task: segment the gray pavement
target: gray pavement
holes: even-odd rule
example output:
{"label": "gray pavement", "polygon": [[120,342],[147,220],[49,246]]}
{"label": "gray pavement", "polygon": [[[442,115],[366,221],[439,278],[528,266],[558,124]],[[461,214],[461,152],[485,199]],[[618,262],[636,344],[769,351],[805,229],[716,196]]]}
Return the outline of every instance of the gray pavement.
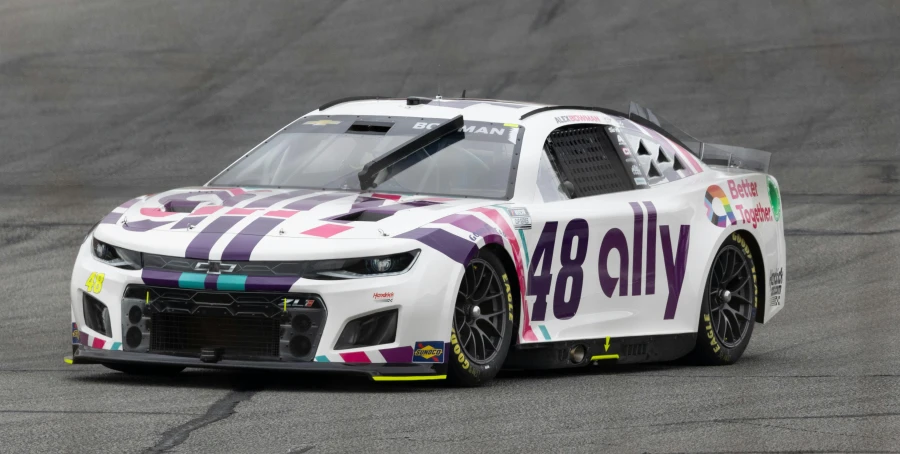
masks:
{"label": "gray pavement", "polygon": [[[900,452],[900,208],[900,2],[714,1],[605,2],[523,1],[286,1],[242,2],[202,1],[6,0],[0,3],[0,378],[0,452],[598,452]],[[133,196],[203,182],[276,129],[330,99],[352,95],[435,95],[439,88],[447,96],[487,97],[626,108],[629,99],[647,105],[703,139],[773,151],[772,171],[783,187],[788,249],[786,309],[768,325],[758,325],[742,362],[731,367],[697,368],[675,363],[548,373],[504,373],[492,387],[475,390],[448,389],[435,384],[387,386],[351,378],[189,371],[174,379],[133,378],[97,366],[67,367],[62,362],[70,343],[68,283],[76,248],[89,226],[121,202]]]}

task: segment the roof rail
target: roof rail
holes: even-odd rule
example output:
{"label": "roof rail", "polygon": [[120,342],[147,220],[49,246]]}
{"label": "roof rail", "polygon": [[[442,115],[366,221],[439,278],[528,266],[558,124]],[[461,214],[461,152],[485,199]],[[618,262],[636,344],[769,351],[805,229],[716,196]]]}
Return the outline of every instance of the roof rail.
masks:
{"label": "roof rail", "polygon": [[357,96],[353,97],[346,97],[331,101],[322,105],[317,109],[321,111],[327,109],[336,105],[349,102],[367,100],[371,100],[394,99],[394,98],[379,96]]}
{"label": "roof rail", "polygon": [[618,116],[626,118],[629,116],[624,113],[610,109],[599,107],[576,106],[564,105],[558,105],[556,106],[548,106],[535,109],[524,114],[520,117],[520,121],[526,118],[539,113],[555,110],[565,110],[569,109],[595,111],[610,115]]}
{"label": "roof rail", "polygon": [[616,110],[601,107],[573,106],[562,105],[558,106],[549,106],[536,109],[523,114],[520,118],[520,121],[530,116],[547,111],[558,110],[583,110],[600,112],[605,114],[628,119],[657,132],[687,150],[695,151],[689,147],[680,139],[664,129],[658,124],[648,120],[634,113],[627,114]]}

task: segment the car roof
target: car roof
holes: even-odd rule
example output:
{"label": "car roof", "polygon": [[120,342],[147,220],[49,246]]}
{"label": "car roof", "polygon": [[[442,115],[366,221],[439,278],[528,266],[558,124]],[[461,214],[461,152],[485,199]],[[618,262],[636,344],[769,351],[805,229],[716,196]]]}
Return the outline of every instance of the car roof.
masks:
{"label": "car roof", "polygon": [[[628,118],[623,114],[608,109],[570,106],[555,106],[528,102],[488,99],[464,98],[370,98],[348,98],[327,103],[308,115],[348,115],[397,116],[431,118],[452,118],[461,114],[466,120],[502,123],[525,123],[524,119],[536,113],[548,110],[578,110],[586,112],[598,112]],[[552,121],[549,117],[544,119]]]}

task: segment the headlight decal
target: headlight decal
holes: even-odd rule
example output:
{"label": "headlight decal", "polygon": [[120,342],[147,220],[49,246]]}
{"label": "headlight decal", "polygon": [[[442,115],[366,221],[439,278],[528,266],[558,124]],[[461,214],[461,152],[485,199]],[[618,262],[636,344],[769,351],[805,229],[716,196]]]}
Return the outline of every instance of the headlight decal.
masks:
{"label": "headlight decal", "polygon": [[93,237],[91,245],[92,254],[96,260],[114,267],[131,270],[138,270],[142,268],[141,254],[138,252],[110,245]]}

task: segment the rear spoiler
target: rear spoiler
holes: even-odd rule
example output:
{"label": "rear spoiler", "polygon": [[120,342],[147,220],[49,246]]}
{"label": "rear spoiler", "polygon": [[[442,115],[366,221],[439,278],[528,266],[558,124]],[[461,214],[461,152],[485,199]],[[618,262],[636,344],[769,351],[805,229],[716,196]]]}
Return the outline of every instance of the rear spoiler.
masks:
{"label": "rear spoiler", "polygon": [[650,110],[645,108],[634,102],[630,102],[628,119],[663,133],[671,139],[680,144],[706,164],[712,166],[738,168],[767,173],[771,156],[771,152],[728,145],[705,143],[691,136],[673,125]]}

